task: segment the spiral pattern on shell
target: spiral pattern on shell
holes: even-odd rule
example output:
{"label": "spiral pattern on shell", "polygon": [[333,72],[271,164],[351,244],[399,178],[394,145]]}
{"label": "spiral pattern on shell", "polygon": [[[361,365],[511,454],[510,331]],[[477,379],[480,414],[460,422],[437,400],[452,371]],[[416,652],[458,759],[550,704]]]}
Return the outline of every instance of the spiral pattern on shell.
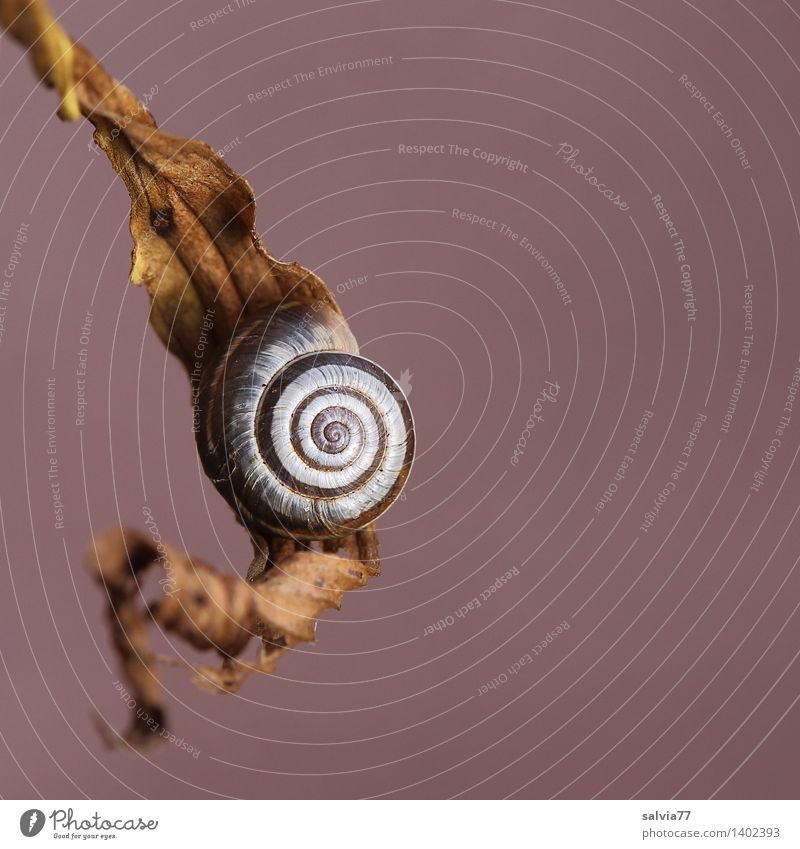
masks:
{"label": "spiral pattern on shell", "polygon": [[219,352],[204,371],[199,392],[198,448],[207,474],[252,532],[316,539],[341,536],[374,520],[397,498],[409,473],[414,451],[413,419],[402,390],[380,366],[358,355],[357,343],[341,317],[328,306],[284,306],[246,323]]}

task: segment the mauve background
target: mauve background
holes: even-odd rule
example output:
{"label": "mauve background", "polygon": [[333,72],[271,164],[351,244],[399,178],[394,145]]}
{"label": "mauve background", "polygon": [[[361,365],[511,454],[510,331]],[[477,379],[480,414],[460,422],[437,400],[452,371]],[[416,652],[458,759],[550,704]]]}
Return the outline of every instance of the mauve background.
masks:
{"label": "mauve background", "polygon": [[[177,668],[164,672],[172,728],[199,756],[167,743],[141,757],[104,750],[90,720],[95,709],[120,728],[127,720],[98,591],[82,564],[92,534],[121,523],[141,528],[148,507],[163,538],[225,569],[245,573],[250,548],[233,515],[201,474],[193,442],[187,379],[147,326],[148,298],[129,284],[128,196],[90,140],[90,127],[58,122],[54,94],[38,86],[18,44],[0,38],[2,92],[0,250],[3,272],[15,258],[0,349],[2,454],[0,606],[0,793],[7,797],[632,797],[796,797],[800,775],[797,738],[800,635],[798,407],[759,493],[748,489],[774,434],[798,359],[800,229],[794,196],[800,185],[800,3],[768,0],[494,2],[375,0],[334,5],[315,0],[257,0],[198,30],[190,24],[222,3],[140,0],[53,3],[64,24],[141,97],[156,89],[150,107],[164,129],[210,141],[257,190],[260,229],[273,254],[311,266],[331,285],[367,353],[397,375],[409,369],[420,451],[405,499],[381,519],[384,574],[319,623],[316,643],[286,657],[275,676],[252,678],[237,697],[216,697],[197,690]],[[670,239],[650,198],[660,193],[685,243],[698,312],[690,324]],[[745,282],[753,287],[754,346],[730,432],[719,430],[740,366]],[[639,524],[668,479],[699,411],[708,416],[678,486],[647,533]],[[391,55],[391,64],[316,78],[251,103],[247,95],[317,66]],[[442,144],[509,155],[527,164],[527,174],[490,166],[474,156],[400,156],[398,144]],[[47,380],[55,380],[55,437],[65,528],[56,529],[48,479]],[[612,205],[555,154],[563,141],[630,205],[627,212]],[[637,456],[604,511],[595,510],[647,408],[654,412]],[[748,153],[746,171],[720,128],[678,79],[683,73],[705,93]],[[510,460],[546,378],[560,385],[514,467]],[[87,347],[87,424],[75,426],[78,353]],[[507,223],[520,240],[453,219],[454,207]],[[565,306],[541,264],[519,245],[525,235],[563,279],[572,302]],[[513,676],[508,668],[566,619],[570,626]],[[454,615],[511,568],[519,573],[464,618]],[[87,310],[94,314],[90,343],[79,341]],[[20,258],[13,254],[19,226],[28,225]],[[482,684],[508,680],[478,696]]]}

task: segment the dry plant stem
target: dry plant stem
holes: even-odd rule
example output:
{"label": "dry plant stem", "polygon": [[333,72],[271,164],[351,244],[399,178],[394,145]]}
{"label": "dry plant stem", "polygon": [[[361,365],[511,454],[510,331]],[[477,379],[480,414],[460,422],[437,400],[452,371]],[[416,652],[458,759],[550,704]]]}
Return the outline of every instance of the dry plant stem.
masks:
{"label": "dry plant stem", "polygon": [[[29,48],[41,77],[63,89],[62,93],[95,127],[94,137],[125,184],[131,199],[130,228],[134,244],[131,274],[132,283],[145,286],[152,299],[151,322],[165,344],[179,356],[190,372],[194,366],[196,344],[207,315],[212,314],[212,341],[224,342],[238,321],[286,299],[312,304],[321,301],[338,309],[328,288],[314,273],[295,263],[278,262],[264,247],[255,228],[255,197],[247,181],[233,170],[205,143],[173,136],[158,129],[151,113],[127,88],[110,76],[103,66],[79,43],[73,43],[55,22],[36,35],[48,15],[41,3],[24,0],[0,0],[0,20]],[[70,67],[73,80],[63,80],[63,74],[41,70],[44,63],[66,43],[70,44],[68,58],[59,59],[59,68]]]}
{"label": "dry plant stem", "polygon": [[[196,345],[202,333],[207,339],[205,360],[242,320],[287,300],[313,305],[322,302],[339,310],[327,286],[307,268],[273,258],[262,243],[255,226],[255,199],[251,186],[204,142],[174,136],[160,130],[148,109],[80,44],[72,41],[40,0],[0,0],[0,23],[29,50],[37,75],[61,94],[60,117],[71,121],[84,116],[94,125],[94,138],[127,188],[131,201],[130,230],[133,240],[131,281],[145,287],[151,299],[150,321],[163,342],[191,372],[197,368]],[[279,537],[253,538],[255,554],[245,582],[237,575],[223,575],[205,563],[170,548],[160,552],[147,537],[133,530],[115,531],[96,537],[89,560],[93,575],[106,589],[114,645],[137,707],[131,728],[122,739],[106,728],[108,740],[138,746],[154,739],[164,724],[163,695],[147,636],[151,621],[201,650],[213,650],[223,658],[221,668],[195,667],[196,681],[219,691],[234,692],[252,671],[271,672],[279,656],[299,641],[313,639],[315,621],[325,609],[339,606],[344,590],[360,586],[380,570],[377,537],[372,526],[340,540],[325,541],[322,554],[311,550],[307,545]],[[139,576],[155,567],[165,570],[164,593],[152,606],[144,604]],[[259,637],[259,649],[252,663],[239,658],[253,636]],[[346,558],[335,556],[343,548]]]}

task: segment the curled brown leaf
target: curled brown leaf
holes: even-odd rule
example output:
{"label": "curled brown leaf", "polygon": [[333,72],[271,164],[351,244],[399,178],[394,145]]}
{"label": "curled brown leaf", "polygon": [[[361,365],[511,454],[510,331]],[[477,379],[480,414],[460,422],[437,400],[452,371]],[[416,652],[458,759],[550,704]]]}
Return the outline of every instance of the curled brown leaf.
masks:
{"label": "curled brown leaf", "polygon": [[[198,559],[167,546],[157,547],[147,536],[136,531],[121,529],[96,536],[88,559],[92,575],[108,594],[110,621],[114,643],[131,689],[134,717],[129,731],[120,739],[107,730],[108,741],[141,745],[157,738],[166,724],[163,697],[148,636],[148,624],[153,624],[185,640],[196,649],[213,651],[221,657],[222,667],[190,666],[198,682],[217,691],[234,692],[253,671],[272,672],[279,656],[300,641],[313,641],[315,622],[325,610],[339,607],[345,590],[363,586],[375,570],[371,565],[319,552],[294,552],[270,569],[258,583],[246,583],[238,575],[224,574]],[[159,568],[164,576],[158,581],[162,591],[154,602],[146,602],[142,584],[146,571]],[[261,640],[256,659],[249,662],[239,657],[254,636]]]}
{"label": "curled brown leaf", "polygon": [[146,288],[152,300],[151,322],[162,340],[188,367],[205,318],[213,310],[213,340],[222,342],[244,315],[255,314],[286,299],[312,304],[321,301],[338,309],[328,288],[314,273],[298,264],[278,261],[264,248],[255,226],[255,198],[250,185],[207,144],[160,131],[151,112],[82,45],[71,40],[40,0],[0,0],[0,18],[12,35],[29,47],[39,77],[59,90],[62,97],[62,117],[85,116],[95,127],[94,137],[125,184],[131,199],[130,229],[133,240],[131,281]]}

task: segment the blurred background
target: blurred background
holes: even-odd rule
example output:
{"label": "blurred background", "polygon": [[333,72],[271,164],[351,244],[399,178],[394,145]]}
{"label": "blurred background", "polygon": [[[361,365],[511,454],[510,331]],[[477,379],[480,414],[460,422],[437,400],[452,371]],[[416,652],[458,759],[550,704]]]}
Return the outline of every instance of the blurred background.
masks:
{"label": "blurred background", "polygon": [[[65,27],[146,103],[166,131],[207,141],[252,183],[258,200],[258,228],[273,255],[305,264],[327,281],[367,354],[403,380],[416,418],[419,454],[404,497],[380,521],[384,573],[319,623],[316,642],[287,654],[274,676],[253,676],[236,697],[201,693],[179,668],[164,671],[171,731],[180,739],[139,755],[106,750],[90,720],[94,710],[119,729],[129,720],[104,615],[105,597],[88,578],[84,558],[93,534],[122,524],[143,530],[149,515],[163,540],[243,576],[252,554],[246,536],[202,472],[194,445],[188,379],[149,327],[147,294],[129,285],[128,197],[84,123],[60,123],[54,94],[39,86],[18,43],[0,38],[0,192],[0,446],[0,794],[22,798],[337,797],[795,797],[798,785],[798,540],[800,409],[792,407],[798,382],[798,150],[800,14],[790,2],[636,2],[466,0],[247,0],[186,2],[59,2],[51,3]],[[156,634],[156,648],[193,661],[194,654]]]}

